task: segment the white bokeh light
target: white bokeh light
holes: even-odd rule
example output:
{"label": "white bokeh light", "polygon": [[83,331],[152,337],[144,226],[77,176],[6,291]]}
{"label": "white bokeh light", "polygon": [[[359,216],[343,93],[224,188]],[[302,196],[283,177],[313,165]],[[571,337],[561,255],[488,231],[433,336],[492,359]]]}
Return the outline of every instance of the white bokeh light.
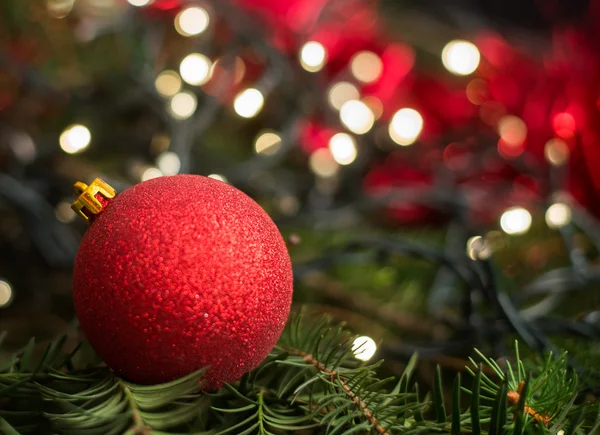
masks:
{"label": "white bokeh light", "polygon": [[480,53],[477,47],[470,42],[462,40],[452,40],[443,48],[442,55],[442,62],[447,70],[456,75],[468,75],[474,72],[479,65],[480,59]]}
{"label": "white bokeh light", "polygon": [[367,133],[373,126],[375,121],[375,117],[371,109],[363,102],[356,100],[350,100],[343,104],[340,110],[340,121],[352,132],[361,135]]}
{"label": "white bokeh light", "polygon": [[161,96],[166,97],[171,97],[178,93],[181,89],[182,85],[182,81],[180,75],[175,71],[169,70],[165,70],[160,73],[157,77],[155,81],[155,87],[157,91]]}
{"label": "white bokeh light", "polygon": [[260,91],[254,88],[251,88],[244,90],[237,95],[234,100],[234,111],[240,116],[246,118],[251,118],[256,116],[262,108],[264,104],[264,96]]}
{"label": "white bokeh light", "polygon": [[79,124],[74,124],[65,129],[60,136],[59,143],[63,151],[70,154],[74,154],[80,152],[88,147],[91,141],[91,134],[88,128]]}
{"label": "white bokeh light", "polygon": [[505,233],[512,235],[517,235],[526,233],[530,229],[532,221],[532,217],[528,210],[522,207],[512,207],[503,213],[500,220],[500,226]]}
{"label": "white bokeh light", "polygon": [[183,80],[187,83],[193,85],[200,85],[204,84],[210,80],[212,63],[210,59],[204,55],[199,53],[192,53],[185,57],[180,64],[180,73]]}
{"label": "white bokeh light", "polygon": [[197,107],[197,99],[196,95],[191,92],[187,91],[182,91],[173,97],[170,102],[170,110],[172,115],[175,119],[182,120],[191,117],[194,113]]}
{"label": "white bokeh light", "polygon": [[357,88],[354,84],[347,82],[338,82],[331,86],[328,92],[328,98],[329,104],[335,109],[339,111],[343,104],[351,100],[358,100],[360,96],[359,90]]}
{"label": "white bokeh light", "polygon": [[126,0],[133,6],[138,7],[142,7],[147,5],[151,3],[152,0]]}
{"label": "white bokeh light", "polygon": [[255,141],[255,151],[257,154],[272,155],[276,153],[280,149],[281,145],[281,138],[276,132],[272,131],[262,131],[257,137]]}
{"label": "white bokeh light", "polygon": [[173,175],[178,174],[181,168],[181,161],[178,155],[173,152],[168,151],[161,154],[156,160],[156,164],[159,170],[165,175]]}
{"label": "white bokeh light", "polygon": [[422,131],[424,123],[422,117],[419,112],[411,108],[403,108],[395,113],[389,125],[388,131],[392,140],[399,145],[404,146],[410,145],[416,141]]}
{"label": "white bokeh light", "polygon": [[301,66],[307,71],[312,72],[316,72],[322,69],[327,60],[327,53],[323,45],[315,41],[309,41],[302,46],[299,53],[299,58]]}
{"label": "white bokeh light", "polygon": [[208,179],[209,178],[220,181],[226,183],[228,183],[228,180],[223,175],[217,174],[212,174],[208,175]]}
{"label": "white bokeh light", "polygon": [[373,339],[367,336],[360,336],[355,339],[353,343],[352,348],[355,358],[364,361],[369,361],[374,355],[377,349],[377,345]]}
{"label": "white bokeh light", "polygon": [[353,75],[356,79],[364,83],[371,83],[376,81],[381,76],[383,69],[383,63],[380,57],[376,54],[370,51],[361,51],[354,55],[350,63],[350,68]]}
{"label": "white bokeh light", "polygon": [[193,6],[182,10],[175,18],[175,27],[178,33],[184,36],[188,37],[197,35],[205,31],[208,27],[210,20],[208,12],[204,8]]}
{"label": "white bokeh light", "polygon": [[142,172],[141,179],[142,182],[145,181],[156,178],[158,178],[164,175],[158,168],[152,167],[148,167]]}
{"label": "white bokeh light", "polygon": [[4,307],[9,305],[13,298],[13,293],[12,288],[8,282],[1,280],[0,281],[0,308]]}
{"label": "white bokeh light", "polygon": [[545,219],[548,226],[549,227],[554,229],[562,227],[570,223],[572,218],[572,213],[571,209],[567,204],[561,203],[555,203],[550,206],[547,210],[545,215]]}
{"label": "white bokeh light", "polygon": [[355,161],[357,154],[357,148],[355,139],[351,135],[344,133],[336,133],[329,141],[329,148],[334,159],[339,165],[348,165]]}
{"label": "white bokeh light", "polygon": [[335,176],[339,170],[339,164],[335,160],[331,152],[328,148],[319,148],[312,153],[309,158],[309,166],[312,171],[318,176],[323,178],[327,178]]}

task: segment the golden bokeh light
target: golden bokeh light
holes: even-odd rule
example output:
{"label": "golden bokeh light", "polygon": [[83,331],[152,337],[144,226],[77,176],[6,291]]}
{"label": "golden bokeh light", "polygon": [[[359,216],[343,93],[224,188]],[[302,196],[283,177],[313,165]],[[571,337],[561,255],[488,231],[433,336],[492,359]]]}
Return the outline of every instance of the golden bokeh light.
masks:
{"label": "golden bokeh light", "polygon": [[351,83],[347,82],[338,82],[331,86],[328,92],[328,100],[330,105],[336,110],[340,110],[344,103],[353,100],[358,100],[360,96],[359,91],[356,86]]}
{"label": "golden bokeh light", "polygon": [[181,78],[177,72],[172,70],[165,70],[160,73],[157,77],[155,81],[155,87],[158,93],[163,97],[168,98],[172,97],[180,91],[182,87],[182,82]]}
{"label": "golden bokeh light", "polygon": [[1,280],[0,281],[0,308],[8,306],[11,301],[12,301],[13,297],[13,293],[12,288],[8,282]]}
{"label": "golden bokeh light", "polygon": [[370,51],[361,51],[354,55],[350,62],[350,69],[354,77],[358,80],[364,83],[372,83],[379,79],[383,71],[383,63],[380,57],[376,54]]}
{"label": "golden bokeh light", "polygon": [[168,151],[161,154],[156,160],[156,164],[158,169],[165,175],[173,175],[178,174],[181,168],[181,161],[179,157],[175,152]]}
{"label": "golden bokeh light", "polygon": [[377,348],[375,341],[371,338],[367,336],[359,336],[353,341],[352,350],[356,359],[363,361],[368,361],[375,355]]}
{"label": "golden bokeh light", "polygon": [[563,165],[567,162],[569,158],[570,152],[568,145],[561,139],[555,138],[548,141],[545,145],[544,151],[545,157],[548,162],[554,166],[559,166]]}
{"label": "golden bokeh light", "polygon": [[339,164],[335,160],[331,152],[328,148],[319,148],[312,153],[309,158],[309,166],[313,173],[320,177],[325,178],[333,177],[338,173],[339,169]]}
{"label": "golden bokeh light", "polygon": [[272,155],[278,152],[281,146],[281,137],[274,131],[269,130],[261,132],[256,138],[254,145],[256,154]]}

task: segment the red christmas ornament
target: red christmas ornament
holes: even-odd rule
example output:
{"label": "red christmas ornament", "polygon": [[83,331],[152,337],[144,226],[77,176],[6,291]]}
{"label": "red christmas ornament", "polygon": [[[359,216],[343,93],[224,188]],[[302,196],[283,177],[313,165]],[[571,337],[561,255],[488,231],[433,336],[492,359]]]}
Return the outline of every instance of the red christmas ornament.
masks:
{"label": "red christmas ornament", "polygon": [[286,246],[275,224],[261,207],[242,192],[223,182],[196,175],[178,175],[150,180],[131,187],[112,199],[114,191],[99,179],[89,187],[79,182],[76,186],[82,194],[73,206],[78,213],[92,222],[82,240],[74,270],[74,303],[81,327],[91,345],[108,366],[125,379],[142,384],[153,384],[169,381],[210,365],[202,388],[209,390],[216,389],[224,382],[232,382],[257,366],[275,345],[288,318],[292,295],[292,269]]}

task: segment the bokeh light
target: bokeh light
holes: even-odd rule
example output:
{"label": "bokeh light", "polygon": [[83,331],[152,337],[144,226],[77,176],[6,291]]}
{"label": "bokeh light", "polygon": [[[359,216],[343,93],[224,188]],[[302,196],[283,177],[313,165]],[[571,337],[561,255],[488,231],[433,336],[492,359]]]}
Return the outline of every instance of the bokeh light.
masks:
{"label": "bokeh light", "polygon": [[210,76],[212,64],[211,60],[203,54],[193,53],[185,57],[180,64],[180,70],[181,78],[187,83],[191,85],[200,85],[204,84],[210,80]]}
{"label": "bokeh light", "polygon": [[138,7],[142,7],[147,5],[151,3],[153,1],[151,0],[126,0],[133,6]]}
{"label": "bokeh light", "polygon": [[367,336],[360,336],[355,339],[352,346],[352,350],[356,359],[363,361],[368,361],[375,355],[377,348],[375,341],[371,338]]}
{"label": "bokeh light", "polygon": [[553,229],[559,228],[564,226],[570,223],[572,218],[572,213],[571,209],[567,204],[561,203],[555,203],[550,206],[547,210],[545,215],[545,219],[548,226]]}
{"label": "bokeh light", "polygon": [[519,117],[511,115],[508,115],[501,118],[498,123],[498,133],[502,140],[510,146],[519,147],[524,143],[527,135],[527,127],[524,121]]}
{"label": "bokeh light", "polygon": [[209,178],[220,181],[226,183],[228,183],[228,181],[225,176],[218,174],[212,174],[208,175],[208,179]]}
{"label": "bokeh light", "polygon": [[5,307],[9,305],[13,298],[13,293],[12,288],[8,282],[1,280],[0,281],[0,308]]}
{"label": "bokeh light", "polygon": [[281,137],[274,131],[269,130],[261,132],[256,138],[254,145],[256,154],[272,155],[276,153],[280,149],[281,145]]}
{"label": "bokeh light", "polygon": [[312,171],[318,176],[323,178],[327,178],[332,177],[338,173],[339,169],[339,164],[335,160],[331,152],[328,148],[319,148],[312,153],[309,158],[309,166]]}
{"label": "bokeh light", "polygon": [[478,67],[480,60],[480,53],[476,46],[470,42],[462,40],[452,40],[443,48],[442,55],[442,62],[447,70],[456,75],[468,75],[474,72]]}
{"label": "bokeh light", "polygon": [[570,151],[568,146],[562,139],[555,138],[548,141],[545,145],[544,151],[545,157],[548,162],[554,166],[559,166],[563,165],[569,160]]}
{"label": "bokeh light", "polygon": [[208,27],[210,20],[208,12],[203,8],[196,6],[192,6],[184,9],[178,13],[175,19],[175,27],[178,33],[184,36],[188,37],[197,35],[205,31]]}
{"label": "bokeh light", "polygon": [[59,141],[60,146],[65,153],[74,154],[80,152],[87,148],[91,141],[91,134],[88,128],[83,125],[78,124],[74,124],[65,129],[60,136]]}
{"label": "bokeh light", "polygon": [[512,235],[517,235],[526,233],[530,229],[532,221],[532,216],[524,207],[512,207],[503,213],[500,220],[500,226],[505,233]]}
{"label": "bokeh light", "polygon": [[330,105],[336,110],[340,110],[344,103],[353,100],[358,100],[360,96],[359,91],[356,86],[351,83],[347,82],[338,82],[331,86],[328,92],[328,100]]}
{"label": "bokeh light", "polygon": [[299,55],[300,64],[307,72],[316,72],[322,69],[327,60],[327,53],[323,45],[315,41],[309,41],[301,47]]}
{"label": "bokeh light", "polygon": [[170,110],[172,115],[175,119],[182,120],[189,118],[193,115],[197,107],[197,98],[195,94],[191,92],[187,91],[182,91],[173,97],[170,102]]}
{"label": "bokeh light", "polygon": [[467,255],[473,260],[484,259],[488,259],[491,255],[492,252],[489,245],[483,237],[479,236],[474,236],[469,238],[467,242]]}
{"label": "bokeh light", "polygon": [[237,95],[234,100],[234,111],[240,116],[246,118],[251,118],[256,116],[262,108],[264,104],[264,96],[259,90],[252,88],[244,90]]}
{"label": "bokeh light", "polygon": [[177,72],[172,70],[165,70],[158,75],[155,81],[155,87],[158,93],[162,96],[166,98],[170,98],[176,94],[181,90],[182,86],[182,82],[181,78]]}
{"label": "bokeh light", "polygon": [[71,206],[70,202],[66,201],[61,201],[56,205],[55,210],[55,215],[58,221],[64,223],[68,223],[72,222],[76,219],[76,215]]}
{"label": "bokeh light", "polygon": [[369,107],[363,102],[355,100],[345,102],[340,109],[340,121],[352,132],[359,135],[367,133],[373,126],[375,121],[375,116]]}
{"label": "bokeh light", "polygon": [[181,161],[178,155],[173,152],[168,151],[161,154],[156,160],[156,164],[158,169],[165,175],[173,175],[178,174],[181,168]]}
{"label": "bokeh light", "polygon": [[355,139],[351,135],[344,133],[336,133],[329,141],[329,148],[334,159],[339,165],[348,165],[355,161],[357,154],[357,147]]}
{"label": "bokeh light", "polygon": [[148,167],[142,172],[141,179],[142,182],[146,181],[151,179],[158,178],[164,175],[158,168],[154,167]]}
{"label": "bokeh light", "polygon": [[75,0],[48,0],[47,5],[47,9],[50,16],[54,18],[61,19],[66,17],[73,9]]}
{"label": "bokeh light", "polygon": [[350,68],[353,75],[356,79],[364,83],[371,83],[376,81],[381,76],[383,69],[383,63],[380,57],[376,54],[370,51],[361,51],[354,55],[350,62]]}
{"label": "bokeh light", "polygon": [[416,141],[423,128],[423,119],[419,112],[411,108],[403,108],[395,113],[389,125],[388,131],[392,140],[399,145],[404,146],[410,145]]}

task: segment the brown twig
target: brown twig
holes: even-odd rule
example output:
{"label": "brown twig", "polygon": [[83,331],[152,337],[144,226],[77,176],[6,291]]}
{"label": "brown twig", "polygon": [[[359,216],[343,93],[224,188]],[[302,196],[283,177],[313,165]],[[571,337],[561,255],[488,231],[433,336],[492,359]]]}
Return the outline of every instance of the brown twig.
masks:
{"label": "brown twig", "polygon": [[329,369],[323,364],[317,360],[310,354],[301,351],[297,349],[285,347],[285,350],[293,354],[302,358],[321,372],[326,374],[332,382],[336,378],[337,378],[342,388],[347,395],[360,410],[367,419],[373,426],[377,433],[381,435],[390,435],[385,428],[381,425],[368,407],[365,402],[360,399],[351,389],[343,379],[339,377],[337,372]]}
{"label": "brown twig", "polygon": [[[524,410],[529,415],[538,423],[542,422],[546,427],[550,423],[551,417],[545,414],[541,414],[536,412],[532,407],[525,405]],[[518,386],[517,391],[509,391],[507,394],[507,400],[510,405],[517,405],[520,399],[521,394],[525,384],[524,381],[521,381]]]}

